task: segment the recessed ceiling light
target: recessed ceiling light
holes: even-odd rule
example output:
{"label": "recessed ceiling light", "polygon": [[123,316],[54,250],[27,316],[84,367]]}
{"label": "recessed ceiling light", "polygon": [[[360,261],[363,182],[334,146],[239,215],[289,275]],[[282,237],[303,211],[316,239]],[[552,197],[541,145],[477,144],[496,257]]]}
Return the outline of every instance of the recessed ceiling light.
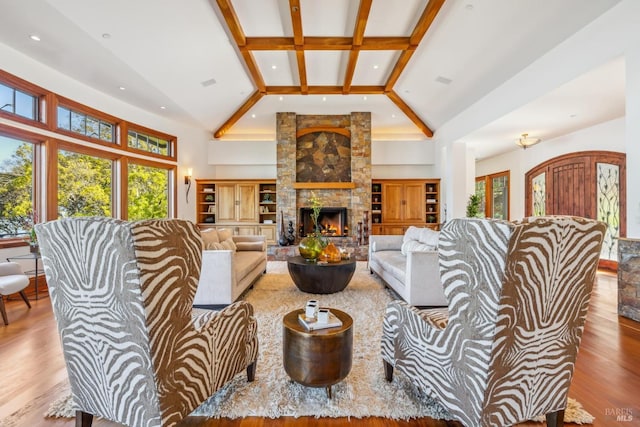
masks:
{"label": "recessed ceiling light", "polygon": [[367,100],[367,96],[365,96],[367,95],[363,96],[363,100],[367,101],[365,100]]}
{"label": "recessed ceiling light", "polygon": [[378,69],[379,67],[379,65],[375,64],[377,65],[373,65],[373,69]]}
{"label": "recessed ceiling light", "polygon": [[251,117],[254,118],[256,117],[256,114],[251,114]]}
{"label": "recessed ceiling light", "polygon": [[326,101],[326,96],[323,96],[322,99],[322,101]]}
{"label": "recessed ceiling light", "polygon": [[216,84],[216,80],[213,78],[206,80],[200,83],[204,87],[207,87]]}
{"label": "recessed ceiling light", "polygon": [[109,33],[103,33],[102,36],[103,39],[109,39],[111,38],[111,34]]}
{"label": "recessed ceiling light", "polygon": [[272,65],[271,68],[275,70],[277,67],[276,65]]}
{"label": "recessed ceiling light", "polygon": [[41,41],[41,38],[39,36],[35,35],[31,35],[29,36],[31,40],[36,41]]}
{"label": "recessed ceiling light", "polygon": [[391,115],[392,118],[396,118],[396,115],[394,114]]}
{"label": "recessed ceiling light", "polygon": [[160,109],[164,110],[167,108],[164,106],[160,106]]}
{"label": "recessed ceiling light", "polygon": [[127,89],[126,88],[122,86],[121,87],[120,85],[119,90],[123,91]]}
{"label": "recessed ceiling light", "polygon": [[279,101],[283,101],[284,97],[283,99],[283,96],[279,96]]}

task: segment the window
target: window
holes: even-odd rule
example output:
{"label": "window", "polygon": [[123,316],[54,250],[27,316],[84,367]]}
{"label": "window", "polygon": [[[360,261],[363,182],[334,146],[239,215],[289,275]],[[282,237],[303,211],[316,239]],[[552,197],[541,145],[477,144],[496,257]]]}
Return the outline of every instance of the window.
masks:
{"label": "window", "polygon": [[34,144],[30,142],[0,135],[0,237],[26,236],[29,227],[30,215],[34,212],[33,181],[34,151]]}
{"label": "window", "polygon": [[88,216],[112,216],[112,188],[113,162],[107,159],[65,150],[58,150],[58,217]]}
{"label": "window", "polygon": [[476,178],[476,194],[480,199],[480,210],[481,216],[497,219],[509,220],[509,171],[502,172]]}
{"label": "window", "polygon": [[38,116],[38,97],[25,92],[10,86],[0,83],[0,110],[6,112],[20,116],[32,120],[37,120]]}
{"label": "window", "polygon": [[128,220],[169,218],[169,169],[130,163],[128,169]]}
{"label": "window", "polygon": [[165,156],[170,157],[173,155],[172,143],[167,139],[138,132],[133,130],[128,130],[128,146],[135,149]]}
{"label": "window", "polygon": [[77,133],[92,138],[111,143],[115,142],[115,124],[107,122],[89,115],[60,106],[57,107],[57,124],[58,128]]}

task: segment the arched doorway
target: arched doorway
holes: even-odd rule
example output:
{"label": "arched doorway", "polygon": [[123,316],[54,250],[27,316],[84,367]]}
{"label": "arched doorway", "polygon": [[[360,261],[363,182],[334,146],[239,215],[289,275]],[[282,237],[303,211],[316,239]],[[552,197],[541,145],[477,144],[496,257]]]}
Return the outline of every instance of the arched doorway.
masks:
{"label": "arched doorway", "polygon": [[528,171],[525,176],[526,189],[525,194],[525,214],[529,216],[552,215],[573,215],[596,219],[609,224],[601,256],[601,265],[615,267],[617,259],[617,238],[626,236],[626,155],[622,153],[603,151],[585,151],[568,154],[550,159]]}

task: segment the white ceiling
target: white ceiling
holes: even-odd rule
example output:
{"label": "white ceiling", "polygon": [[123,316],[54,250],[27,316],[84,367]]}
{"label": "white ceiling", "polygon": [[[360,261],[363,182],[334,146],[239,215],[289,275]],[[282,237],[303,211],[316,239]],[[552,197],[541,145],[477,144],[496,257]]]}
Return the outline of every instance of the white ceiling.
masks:
{"label": "white ceiling", "polygon": [[[0,0],[0,42],[96,89],[151,112],[214,132],[256,91],[213,0],[22,0]],[[393,89],[437,135],[438,128],[616,4],[620,0],[447,0]],[[547,139],[624,115],[624,63],[618,59],[588,73],[464,137],[480,159],[515,148],[513,141],[523,132]],[[282,97],[266,95],[226,133],[223,139],[274,139],[276,111],[289,111],[301,114],[344,114],[354,111],[372,111],[373,139],[400,140],[425,139],[419,129],[385,95],[326,95],[286,95]],[[359,0],[300,0],[304,36],[352,36]],[[289,2],[285,0],[231,0],[246,36],[292,36]],[[407,36],[413,28],[427,0],[373,1],[365,36]],[[341,85],[348,53],[336,51],[306,52],[306,65],[309,85]],[[295,53],[283,51],[254,53],[267,85],[298,85]],[[385,51],[362,51],[354,75],[353,85],[383,85],[398,53]],[[41,42],[30,41],[31,33],[41,36]],[[202,83],[214,78],[217,83],[205,87]],[[438,77],[452,80],[448,85],[438,81]]]}

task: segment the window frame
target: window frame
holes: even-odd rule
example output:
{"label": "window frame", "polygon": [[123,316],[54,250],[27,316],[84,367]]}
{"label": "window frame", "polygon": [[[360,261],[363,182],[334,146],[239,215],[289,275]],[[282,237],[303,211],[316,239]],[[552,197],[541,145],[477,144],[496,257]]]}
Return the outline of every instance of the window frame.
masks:
{"label": "window frame", "polygon": [[[52,124],[53,130],[57,133],[106,147],[122,147],[122,143],[120,135],[120,129],[122,120],[114,116],[112,116],[64,97],[56,96],[51,108],[55,115],[55,120]],[[110,143],[98,138],[93,138],[87,135],[58,127],[58,107],[66,108],[74,112],[83,114],[87,117],[95,118],[113,125],[113,142]]]}
{"label": "window frame", "polygon": [[[168,206],[168,218],[177,218],[178,207],[177,198],[178,138],[174,136],[142,126],[108,114],[35,85],[0,69],[0,83],[38,97],[40,107],[38,113],[40,121],[30,120],[12,113],[0,111],[0,118],[7,118],[7,123],[0,123],[0,133],[9,137],[21,139],[37,144],[34,153],[34,170],[33,185],[34,209],[38,210],[40,222],[58,218],[58,172],[57,168],[58,152],[61,149],[112,160],[114,169],[112,183],[112,217],[126,220],[128,205],[128,185],[127,166],[129,162],[165,169],[169,171]],[[115,125],[114,129],[115,135],[114,142],[110,143],[78,133],[58,128],[57,111],[59,105],[72,110]],[[142,133],[167,140],[171,145],[171,157],[128,147],[128,128]],[[29,125],[29,130],[13,125],[18,123]]]}
{"label": "window frame", "polygon": [[36,98],[37,105],[36,118],[32,119],[27,118],[4,110],[0,110],[0,116],[9,120],[38,127],[42,129],[47,129],[50,116],[46,113],[49,111],[48,105],[50,100],[49,92],[42,88],[34,84],[30,83],[8,73],[0,68],[0,82],[4,85],[28,94]]}
{"label": "window frame", "polygon": [[506,189],[507,193],[506,216],[505,220],[510,221],[510,207],[511,199],[510,188],[511,184],[510,175],[510,170],[507,170],[491,174],[476,177],[474,182],[484,181],[485,187],[485,199],[484,197],[485,209],[484,214],[485,218],[493,218],[493,179],[507,176],[506,177],[507,181]]}

